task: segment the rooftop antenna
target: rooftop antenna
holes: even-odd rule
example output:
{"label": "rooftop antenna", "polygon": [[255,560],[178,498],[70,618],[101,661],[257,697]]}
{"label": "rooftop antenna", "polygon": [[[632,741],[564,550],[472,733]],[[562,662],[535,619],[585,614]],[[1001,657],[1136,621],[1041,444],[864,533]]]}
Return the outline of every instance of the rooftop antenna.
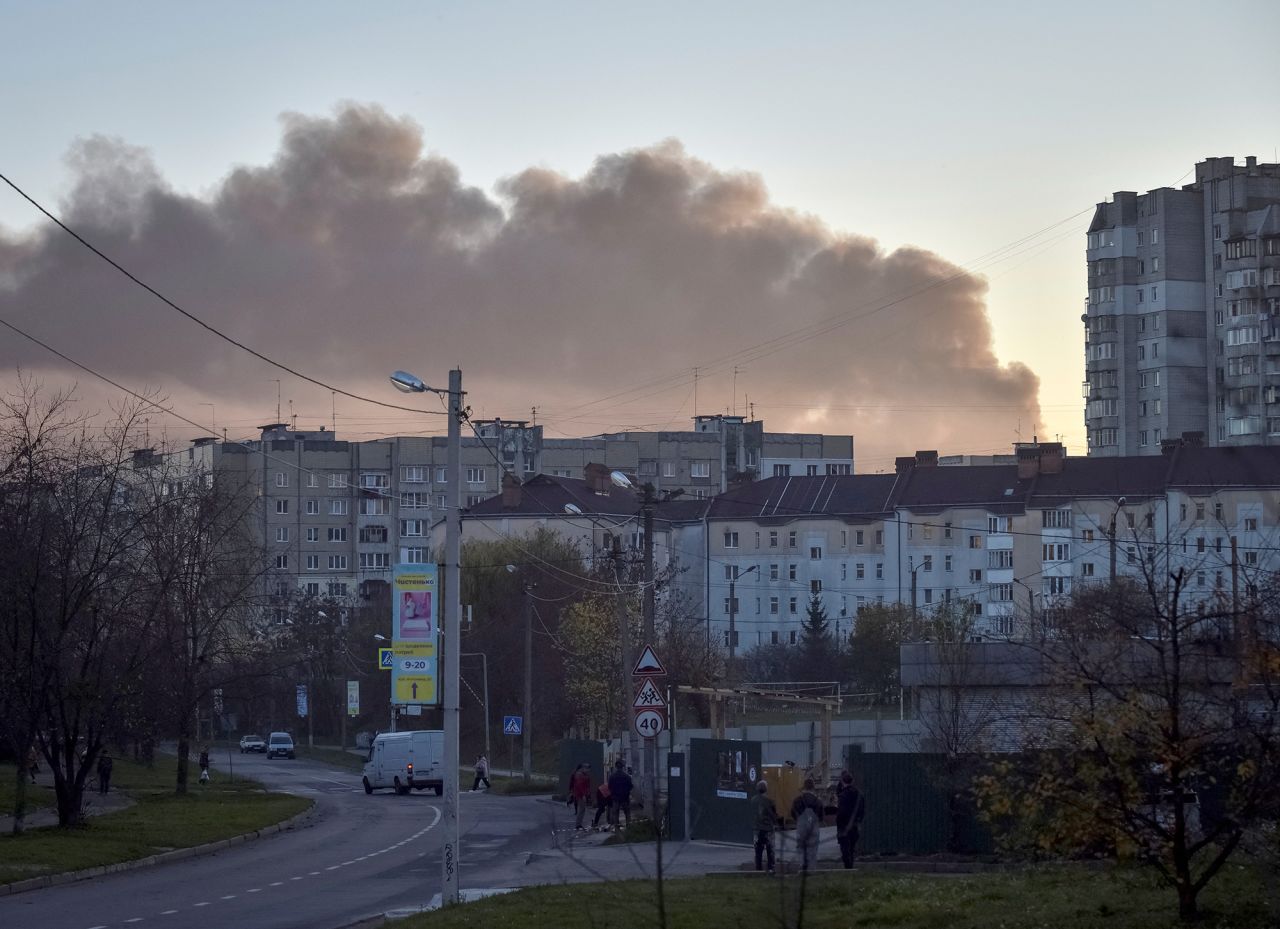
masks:
{"label": "rooftop antenna", "polygon": [[531,407],[531,424],[536,426],[537,422],[537,409],[536,405]]}
{"label": "rooftop antenna", "polygon": [[732,392],[733,396],[732,413],[735,417],[737,415],[736,398],[736,386],[737,376],[739,372],[739,367],[735,364],[733,367]]}
{"label": "rooftop antenna", "polygon": [[228,433],[227,427],[224,426],[222,430],[223,436],[224,444],[228,441],[227,431]]}
{"label": "rooftop antenna", "polygon": [[695,419],[698,415],[698,401],[697,396],[698,374],[698,366],[693,366],[693,408]]}
{"label": "rooftop antenna", "polygon": [[748,403],[747,404],[749,411],[749,420],[754,423],[754,403],[749,401],[749,398],[744,396],[744,400]]}
{"label": "rooftop antenna", "polygon": [[291,430],[296,431],[297,428],[296,423],[296,415],[293,408],[292,398],[289,402]]}
{"label": "rooftop antenna", "polygon": [[276,422],[279,422],[281,418],[281,383],[280,379],[271,379],[277,384],[277,389]]}

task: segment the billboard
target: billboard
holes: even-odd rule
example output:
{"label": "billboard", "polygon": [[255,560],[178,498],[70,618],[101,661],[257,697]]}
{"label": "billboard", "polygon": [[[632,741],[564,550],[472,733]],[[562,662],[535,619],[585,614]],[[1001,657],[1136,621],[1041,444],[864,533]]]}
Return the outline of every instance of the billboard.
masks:
{"label": "billboard", "polygon": [[349,680],[347,683],[347,712],[349,716],[358,716],[360,713],[359,700],[359,682],[354,680]]}
{"label": "billboard", "polygon": [[438,625],[439,589],[436,564],[399,564],[394,568],[392,580],[392,645],[394,657],[392,671],[392,699],[395,704],[406,705],[438,704],[439,700],[438,671],[439,630]]}

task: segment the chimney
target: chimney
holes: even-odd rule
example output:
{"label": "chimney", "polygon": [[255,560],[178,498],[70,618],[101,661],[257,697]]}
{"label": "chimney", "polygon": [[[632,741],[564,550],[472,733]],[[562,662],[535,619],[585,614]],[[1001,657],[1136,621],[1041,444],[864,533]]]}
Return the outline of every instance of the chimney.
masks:
{"label": "chimney", "polygon": [[1041,459],[1041,446],[1037,443],[1023,443],[1015,446],[1015,455],[1017,463],[1017,480],[1026,480],[1034,478],[1040,473]]}
{"label": "chimney", "polygon": [[584,477],[589,491],[596,494],[609,495],[611,486],[610,471],[605,465],[593,462],[587,464],[584,468]]}
{"label": "chimney", "polygon": [[913,456],[903,456],[895,458],[895,470],[898,475],[902,475],[914,470],[916,463],[916,458]]}
{"label": "chimney", "polygon": [[1065,458],[1065,447],[1059,442],[1047,442],[1040,445],[1039,474],[1056,474],[1062,472]]}
{"label": "chimney", "polygon": [[522,486],[520,480],[512,474],[506,473],[503,478],[501,487],[502,509],[515,509],[520,506],[522,499]]}
{"label": "chimney", "polygon": [[936,468],[938,465],[938,452],[935,450],[917,450],[915,454],[915,461],[916,467],[923,468],[932,467]]}

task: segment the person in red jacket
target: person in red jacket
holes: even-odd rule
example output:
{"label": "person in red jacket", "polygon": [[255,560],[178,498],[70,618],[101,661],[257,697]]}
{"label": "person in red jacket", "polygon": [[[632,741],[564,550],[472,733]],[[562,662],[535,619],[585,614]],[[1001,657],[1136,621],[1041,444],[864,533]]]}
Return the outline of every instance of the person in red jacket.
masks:
{"label": "person in red jacket", "polygon": [[569,785],[571,798],[575,808],[575,821],[576,831],[584,831],[584,821],[592,791],[592,781],[589,763],[581,763],[571,776]]}

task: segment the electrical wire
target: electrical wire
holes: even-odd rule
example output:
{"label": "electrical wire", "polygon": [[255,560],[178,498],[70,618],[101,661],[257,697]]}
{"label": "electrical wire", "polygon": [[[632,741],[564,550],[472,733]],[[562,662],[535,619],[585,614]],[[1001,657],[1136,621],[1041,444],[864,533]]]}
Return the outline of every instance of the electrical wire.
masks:
{"label": "electrical wire", "polygon": [[336,387],[277,361],[229,335],[182,307],[103,252],[56,216],[4,174],[0,172],[0,179],[73,239],[135,284],[187,319],[219,338],[266,363],[309,383],[349,398],[387,408],[430,415],[434,412],[384,402],[353,393],[342,388]]}

